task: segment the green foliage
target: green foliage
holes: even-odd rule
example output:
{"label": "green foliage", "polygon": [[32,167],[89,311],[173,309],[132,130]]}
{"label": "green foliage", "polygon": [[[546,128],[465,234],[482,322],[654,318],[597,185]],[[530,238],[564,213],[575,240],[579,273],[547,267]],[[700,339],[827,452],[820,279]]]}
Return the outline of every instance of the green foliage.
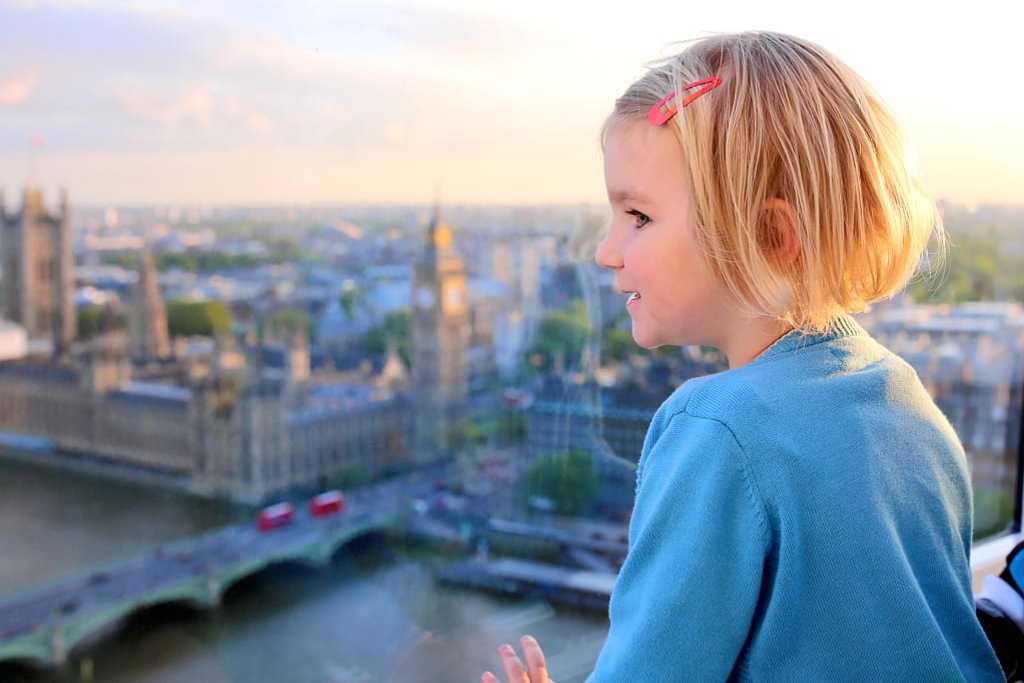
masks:
{"label": "green foliage", "polygon": [[516,410],[505,410],[499,413],[495,421],[495,434],[500,444],[519,443],[526,439],[526,430],[525,413],[521,410]]}
{"label": "green foliage", "polygon": [[450,436],[455,447],[468,446],[470,450],[491,443],[501,446],[521,442],[525,437],[525,418],[522,410],[491,410],[468,417],[453,425]]}
{"label": "green foliage", "polygon": [[975,500],[974,540],[979,540],[1006,531],[1012,523],[1014,509],[1012,496],[1008,490],[988,487],[976,487],[974,492]]}
{"label": "green foliage", "polygon": [[80,309],[77,313],[78,337],[82,339],[87,339],[99,334],[101,329],[102,307],[96,306],[90,306]]}
{"label": "green foliage", "polygon": [[599,475],[589,452],[579,449],[570,449],[569,451],[553,454],[547,457],[539,458],[532,463],[527,474],[527,493],[531,496],[542,496],[553,501],[559,514],[568,515],[579,515],[586,512],[598,494],[600,483]]}
{"label": "green foliage", "polygon": [[991,237],[970,235],[952,237],[945,267],[917,278],[909,287],[909,291],[915,302],[942,303],[956,304],[969,301],[993,300],[1000,264],[999,245],[997,240]]}
{"label": "green foliage", "polygon": [[343,490],[347,488],[356,488],[367,484],[372,481],[372,475],[366,466],[357,463],[353,463],[346,466],[336,472],[328,478],[328,488],[338,488]]}
{"label": "green foliage", "polygon": [[299,246],[297,242],[292,239],[281,238],[263,240],[269,251],[267,260],[273,263],[281,263],[304,260],[311,260],[316,256],[302,250]]}
{"label": "green foliage", "polygon": [[188,301],[172,300],[167,303],[167,315],[169,332],[171,336],[213,336],[230,331],[232,321],[230,312],[225,304],[219,301]]}
{"label": "green foliage", "polygon": [[478,447],[484,445],[487,441],[488,435],[481,424],[471,418],[464,418],[450,427],[449,440],[454,451],[469,450],[474,450]]}
{"label": "green foliage", "polygon": [[[204,273],[239,268],[249,268],[268,263],[276,264],[310,259],[311,255],[301,250],[294,241],[283,239],[264,240],[269,252],[264,256],[245,254],[235,254],[214,250],[189,249],[183,252],[155,254],[154,259],[157,270],[162,272],[173,268],[195,273]],[[138,254],[134,253],[107,255],[103,260],[107,263],[131,269],[138,268]]]}
{"label": "green foliage", "polygon": [[604,360],[624,361],[628,354],[632,352],[636,352],[641,349],[634,341],[631,331],[615,327],[611,327],[606,329],[604,336],[602,349]]}
{"label": "green foliage", "polygon": [[279,309],[275,311],[263,321],[264,333],[270,335],[279,335],[288,333],[301,332],[312,338],[312,319],[307,311],[297,308],[289,307]]}
{"label": "green foliage", "polygon": [[78,338],[85,340],[116,329],[124,329],[127,323],[125,314],[103,306],[89,306],[78,310],[77,317]]}
{"label": "green foliage", "polygon": [[356,309],[365,303],[365,294],[364,290],[358,289],[352,289],[342,293],[340,297],[340,304],[342,308],[349,320],[354,319]]}
{"label": "green foliage", "polygon": [[580,299],[574,299],[568,308],[548,312],[540,323],[534,343],[526,353],[527,361],[538,371],[543,372],[551,370],[554,366],[554,360],[557,355],[561,355],[566,368],[579,365],[581,354],[591,329],[585,303]]}
{"label": "green foliage", "polygon": [[377,326],[369,330],[364,341],[364,349],[366,353],[378,355],[386,353],[388,340],[390,338],[396,342],[399,354],[406,367],[411,367],[412,361],[411,317],[408,310],[389,312],[382,322]]}
{"label": "green foliage", "polygon": [[986,231],[951,235],[946,262],[932,272],[917,276],[908,289],[914,301],[920,303],[938,303],[957,304],[969,301],[1002,300],[1021,300],[1024,296],[1024,252],[1019,251],[1020,241],[1011,233],[990,228]]}

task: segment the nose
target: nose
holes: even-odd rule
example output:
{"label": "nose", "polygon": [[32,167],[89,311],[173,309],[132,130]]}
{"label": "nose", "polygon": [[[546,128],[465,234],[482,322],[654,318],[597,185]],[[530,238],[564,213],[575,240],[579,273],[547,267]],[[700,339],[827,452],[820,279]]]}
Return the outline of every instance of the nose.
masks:
{"label": "nose", "polygon": [[614,226],[610,226],[607,230],[605,235],[597,247],[595,253],[595,262],[600,266],[606,268],[618,268],[622,267],[622,251],[620,246],[617,242],[616,233]]}

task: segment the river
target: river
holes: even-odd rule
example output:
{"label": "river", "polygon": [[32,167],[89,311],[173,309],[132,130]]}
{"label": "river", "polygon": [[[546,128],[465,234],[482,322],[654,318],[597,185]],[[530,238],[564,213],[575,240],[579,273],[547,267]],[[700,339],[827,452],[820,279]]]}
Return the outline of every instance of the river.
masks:
{"label": "river", "polygon": [[[497,645],[517,641],[522,632],[534,635],[545,649],[553,678],[560,683],[582,681],[593,665],[607,631],[607,619],[602,615],[437,585],[432,570],[451,559],[437,553],[411,548],[375,535],[340,549],[326,570],[289,564],[274,566],[231,587],[219,609],[203,612],[177,606],[158,607],[136,614],[114,632],[72,656],[61,670],[34,671],[0,664],[1,682],[200,683],[271,681],[334,683],[477,681],[484,668],[498,673]],[[0,548],[0,595],[134,553],[158,543],[249,518],[247,511],[165,489],[0,460]]]}

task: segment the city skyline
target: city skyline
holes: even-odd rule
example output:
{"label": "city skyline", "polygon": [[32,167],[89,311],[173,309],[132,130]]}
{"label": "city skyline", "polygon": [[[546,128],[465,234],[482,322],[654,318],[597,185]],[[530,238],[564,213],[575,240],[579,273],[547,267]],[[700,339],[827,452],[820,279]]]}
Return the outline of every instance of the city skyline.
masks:
{"label": "city skyline", "polygon": [[0,19],[10,31],[0,69],[0,186],[16,193],[25,183],[72,188],[77,202],[88,204],[181,203],[428,203],[439,186],[446,202],[479,204],[602,203],[605,199],[597,131],[614,98],[641,72],[645,62],[672,51],[671,42],[721,32],[756,29],[781,30],[822,44],[864,77],[895,112],[908,134],[927,191],[935,198],[968,205],[1023,202],[1024,137],[1019,134],[1024,95],[1005,85],[1014,81],[1011,22],[1001,22],[995,3],[966,15],[881,6],[835,21],[800,3],[768,8],[735,4],[714,10],[657,8],[652,4],[606,13],[569,4],[531,3],[483,8],[470,3],[327,3],[310,0],[284,8],[228,2],[212,7],[164,0],[144,4],[86,1],[68,3],[0,2]]}

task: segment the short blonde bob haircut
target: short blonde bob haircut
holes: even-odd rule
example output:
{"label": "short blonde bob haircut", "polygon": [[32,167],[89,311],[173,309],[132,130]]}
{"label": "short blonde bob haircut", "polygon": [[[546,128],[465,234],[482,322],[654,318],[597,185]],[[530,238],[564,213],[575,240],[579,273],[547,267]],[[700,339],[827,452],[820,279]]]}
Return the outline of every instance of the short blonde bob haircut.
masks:
{"label": "short blonde bob haircut", "polygon": [[[823,48],[811,42],[777,32],[755,31],[700,38],[680,53],[657,62],[618,99],[601,132],[602,147],[615,122],[646,118],[651,107],[674,90],[679,111],[669,122],[683,150],[697,224],[697,241],[712,273],[723,283],[747,316],[767,316],[784,321],[806,333],[826,331],[838,313],[863,311],[870,303],[900,293],[914,275],[931,237],[936,239],[940,261],[947,245],[941,215],[922,187],[908,158],[903,132],[885,105],[860,76]],[[778,212],[764,206],[775,197],[789,204],[798,249],[792,258],[779,258]],[[682,108],[682,99],[699,89],[683,90],[683,85],[715,75],[723,82]]]}

